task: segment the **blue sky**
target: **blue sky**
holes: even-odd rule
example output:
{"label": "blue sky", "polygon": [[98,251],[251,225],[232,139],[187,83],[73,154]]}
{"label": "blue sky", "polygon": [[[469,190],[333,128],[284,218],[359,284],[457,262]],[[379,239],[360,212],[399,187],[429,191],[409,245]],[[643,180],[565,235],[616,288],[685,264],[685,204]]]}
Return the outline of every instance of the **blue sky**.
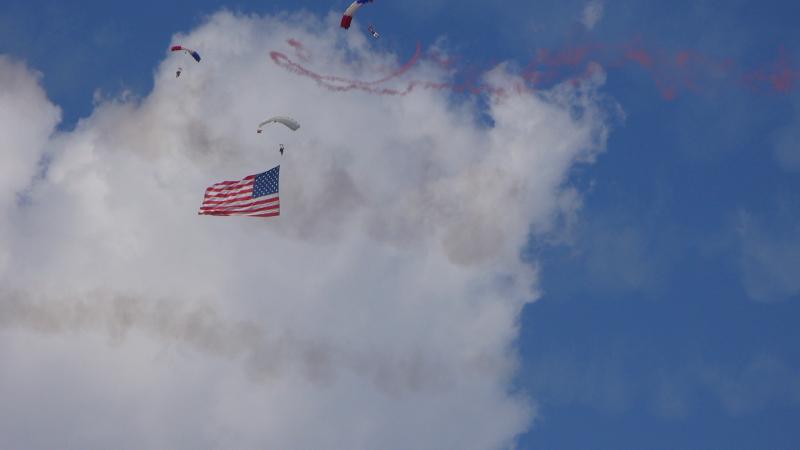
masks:
{"label": "blue sky", "polygon": [[[443,36],[468,67],[506,59],[524,66],[539,48],[556,49],[585,44],[623,45],[636,41],[649,53],[673,55],[686,49],[717,61],[733,61],[734,75],[716,76],[701,68],[699,91],[680,89],[675,99],[666,100],[648,71],[634,64],[606,67],[608,80],[602,91],[625,111],[612,130],[605,153],[593,164],[576,167],[570,181],[585,193],[580,217],[550,238],[534,240],[521,253],[541,267],[543,297],[524,310],[518,344],[522,364],[514,387],[535,397],[541,417],[519,441],[520,449],[660,448],[796,449],[800,414],[800,333],[796,325],[800,312],[800,115],[800,83],[785,92],[745,85],[740,75],[772,68],[782,47],[797,72],[800,61],[800,4],[789,1],[668,2],[607,1],[602,17],[590,31],[578,22],[586,1],[510,1],[497,6],[471,0],[392,3],[380,0],[367,13],[383,35],[382,45],[410,57],[417,40],[428,45]],[[152,88],[153,72],[175,32],[187,32],[220,7],[248,13],[274,13],[301,8],[320,15],[343,9],[347,2],[230,2],[212,1],[108,3],[5,0],[0,10],[0,54],[10,54],[45,74],[42,82],[51,100],[63,109],[62,129],[69,129],[91,112],[96,89],[113,96],[125,89],[144,97]]]}

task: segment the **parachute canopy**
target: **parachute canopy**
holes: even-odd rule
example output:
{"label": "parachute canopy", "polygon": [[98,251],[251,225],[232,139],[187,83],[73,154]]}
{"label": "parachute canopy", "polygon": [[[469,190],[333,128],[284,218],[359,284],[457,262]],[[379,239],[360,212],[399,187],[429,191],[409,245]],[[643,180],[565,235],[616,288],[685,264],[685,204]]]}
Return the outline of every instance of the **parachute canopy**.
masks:
{"label": "parachute canopy", "polygon": [[373,2],[373,0],[355,0],[345,11],[341,20],[341,27],[345,29],[349,29],[352,21],[353,16],[363,4]]}
{"label": "parachute canopy", "polygon": [[178,45],[176,45],[171,47],[171,51],[174,52],[179,51],[183,51],[185,52],[194,58],[197,62],[201,62],[201,58],[199,54],[195,51],[185,47]]}
{"label": "parachute canopy", "polygon": [[300,124],[295,120],[289,117],[283,116],[276,116],[268,119],[258,125],[257,133],[261,133],[263,131],[263,127],[271,123],[279,123],[284,125],[293,131],[295,131],[300,128]]}

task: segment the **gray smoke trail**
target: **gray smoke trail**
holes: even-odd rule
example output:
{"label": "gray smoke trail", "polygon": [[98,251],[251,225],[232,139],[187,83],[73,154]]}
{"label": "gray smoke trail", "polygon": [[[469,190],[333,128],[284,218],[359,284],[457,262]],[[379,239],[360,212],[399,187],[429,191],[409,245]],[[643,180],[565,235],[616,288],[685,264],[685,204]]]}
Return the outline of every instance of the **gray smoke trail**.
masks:
{"label": "gray smoke trail", "polygon": [[162,342],[184,345],[203,354],[234,360],[244,360],[248,374],[257,382],[281,375],[282,370],[291,365],[299,365],[311,379],[320,380],[331,375],[330,356],[333,350],[320,343],[301,340],[289,335],[270,335],[256,321],[228,321],[209,305],[191,305],[187,303],[163,300],[150,301],[130,296],[96,293],[88,295],[82,300],[58,300],[40,298],[17,292],[0,292],[0,329],[20,329],[55,335],[98,332],[107,334],[112,343],[119,344],[132,332],[138,332]]}
{"label": "gray smoke trail", "polygon": [[379,351],[346,351],[326,342],[296,337],[289,333],[269,333],[263,326],[252,320],[231,320],[224,317],[210,305],[166,300],[147,300],[133,296],[96,292],[87,295],[81,300],[43,298],[19,292],[0,292],[0,329],[15,329],[54,335],[89,333],[107,334],[112,345],[120,345],[131,333],[139,333],[163,343],[182,345],[205,355],[241,362],[251,382],[262,383],[284,376],[289,369],[299,370],[311,383],[326,384],[335,376],[337,369],[348,369],[368,377],[377,388],[389,395],[401,395],[406,392],[440,390],[448,385],[454,374],[444,370],[442,364],[420,353],[405,355],[388,355]]}

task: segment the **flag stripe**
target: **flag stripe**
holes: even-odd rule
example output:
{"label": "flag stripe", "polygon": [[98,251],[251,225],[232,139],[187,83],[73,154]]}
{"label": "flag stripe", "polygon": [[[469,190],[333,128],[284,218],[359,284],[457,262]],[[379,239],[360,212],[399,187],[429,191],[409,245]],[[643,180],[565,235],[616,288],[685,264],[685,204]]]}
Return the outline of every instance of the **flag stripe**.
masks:
{"label": "flag stripe", "polygon": [[279,211],[276,212],[260,214],[229,214],[225,213],[209,214],[204,214],[207,215],[212,216],[225,217],[237,215],[249,217],[257,217],[261,218],[268,217],[275,217],[280,215]]}
{"label": "flag stripe", "polygon": [[263,213],[270,212],[279,212],[279,205],[270,205],[265,207],[259,208],[254,208],[240,211],[232,210],[209,210],[203,211],[198,214],[203,215],[250,215]]}
{"label": "flag stripe", "polygon": [[276,207],[280,199],[277,197],[265,200],[261,200],[247,203],[219,205],[206,206],[206,205],[201,206],[201,211],[214,210],[218,211],[227,210],[238,210],[251,208],[265,206],[274,203]]}
{"label": "flag stripe", "polygon": [[277,206],[270,207],[252,210],[240,211],[208,211],[199,213],[200,215],[223,216],[259,216],[265,214],[273,214],[278,215],[280,212],[280,208]]}
{"label": "flag stripe", "polygon": [[211,196],[206,196],[204,200],[204,204],[220,204],[232,202],[249,201],[253,199],[252,191],[244,195],[238,196],[225,197]]}
{"label": "flag stripe", "polygon": [[201,211],[201,214],[206,213],[237,213],[262,212],[262,211],[279,209],[279,204],[273,204],[271,205],[260,205],[256,207],[244,208],[233,208],[213,209],[209,209]]}
{"label": "flag stripe", "polygon": [[207,195],[229,195],[234,193],[248,190],[252,190],[253,187],[252,183],[232,188],[220,189],[209,188],[205,191]]}
{"label": "flag stripe", "polygon": [[214,187],[210,187],[205,191],[208,193],[222,194],[226,194],[238,191],[243,189],[252,188],[252,183],[246,183],[239,185],[234,185],[227,187],[216,188]]}

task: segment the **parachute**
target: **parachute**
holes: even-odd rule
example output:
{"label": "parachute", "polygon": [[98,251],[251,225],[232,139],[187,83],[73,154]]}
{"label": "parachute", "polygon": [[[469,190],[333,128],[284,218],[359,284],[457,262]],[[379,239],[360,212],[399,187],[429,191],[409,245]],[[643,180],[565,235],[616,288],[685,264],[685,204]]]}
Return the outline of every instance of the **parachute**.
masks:
{"label": "parachute", "polygon": [[171,47],[171,51],[174,52],[179,51],[183,51],[185,52],[194,58],[197,62],[201,62],[201,58],[198,52],[195,51],[185,47],[178,45],[176,45]]}
{"label": "parachute", "polygon": [[349,29],[352,21],[353,16],[363,4],[373,2],[373,0],[355,0],[347,9],[344,13],[341,22],[341,27],[345,29]]}
{"label": "parachute", "polygon": [[271,123],[279,123],[284,125],[293,131],[295,131],[300,128],[300,124],[295,120],[289,117],[283,116],[276,116],[266,120],[258,125],[257,133],[262,133],[263,127]]}

